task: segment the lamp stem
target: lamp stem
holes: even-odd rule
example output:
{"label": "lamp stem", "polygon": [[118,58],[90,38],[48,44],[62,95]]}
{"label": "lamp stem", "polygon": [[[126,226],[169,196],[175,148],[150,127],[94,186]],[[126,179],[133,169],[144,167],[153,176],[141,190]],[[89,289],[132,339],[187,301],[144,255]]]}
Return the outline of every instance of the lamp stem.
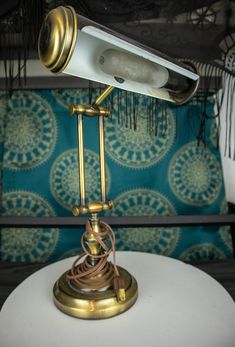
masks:
{"label": "lamp stem", "polygon": [[85,176],[84,157],[84,143],[83,124],[83,118],[82,114],[80,114],[76,117],[78,117],[77,132],[78,130],[78,155],[79,171],[80,191],[80,202],[83,207],[85,204]]}
{"label": "lamp stem", "polygon": [[106,202],[106,180],[105,161],[105,153],[104,134],[104,121],[103,116],[99,116],[99,145],[100,163],[100,178],[101,196],[101,200],[102,202]]}

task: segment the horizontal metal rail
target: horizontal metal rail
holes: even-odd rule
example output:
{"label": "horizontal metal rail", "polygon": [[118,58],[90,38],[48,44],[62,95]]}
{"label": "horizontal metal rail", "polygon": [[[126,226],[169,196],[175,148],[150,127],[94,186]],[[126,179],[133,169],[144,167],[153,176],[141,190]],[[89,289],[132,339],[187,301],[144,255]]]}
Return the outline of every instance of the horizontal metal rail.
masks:
{"label": "horizontal metal rail", "polygon": [[[165,216],[134,216],[112,217],[102,217],[103,220],[113,227],[172,227],[176,226],[180,227],[213,226],[217,226],[226,225],[235,226],[235,214],[230,214],[226,215],[187,215]],[[36,217],[10,216],[8,217],[0,217],[0,227],[15,227],[32,228],[47,227],[70,228],[75,228],[80,226],[84,226],[87,220],[87,217]]]}

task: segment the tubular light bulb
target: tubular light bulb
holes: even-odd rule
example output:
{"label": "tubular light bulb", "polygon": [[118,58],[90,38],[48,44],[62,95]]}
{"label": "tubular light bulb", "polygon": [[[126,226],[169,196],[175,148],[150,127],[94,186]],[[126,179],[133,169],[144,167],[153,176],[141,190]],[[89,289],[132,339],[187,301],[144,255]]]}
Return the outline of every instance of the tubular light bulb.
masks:
{"label": "tubular light bulb", "polygon": [[123,83],[125,80],[142,83],[152,86],[156,88],[160,88],[164,86],[167,82],[169,78],[169,73],[167,68],[161,66],[153,63],[135,55],[131,54],[121,51],[113,49],[109,49],[104,51],[101,55],[98,60],[100,69],[105,73],[114,77],[118,82]]}

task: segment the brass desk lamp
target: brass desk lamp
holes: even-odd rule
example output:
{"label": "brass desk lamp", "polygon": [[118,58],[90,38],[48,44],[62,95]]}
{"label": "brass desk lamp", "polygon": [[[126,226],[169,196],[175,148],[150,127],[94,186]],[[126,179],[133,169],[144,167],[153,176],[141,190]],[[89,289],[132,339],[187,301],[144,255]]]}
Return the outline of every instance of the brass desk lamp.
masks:
{"label": "brass desk lamp", "polygon": [[[40,32],[38,48],[40,60],[48,69],[57,74],[62,72],[109,85],[92,105],[69,105],[70,115],[76,115],[78,119],[78,152],[80,191],[80,204],[72,207],[72,211],[75,217],[84,214],[90,214],[81,242],[84,253],[76,260],[71,269],[61,276],[54,286],[54,302],[59,309],[68,314],[79,318],[92,319],[98,319],[112,317],[125,311],[135,303],[138,293],[137,283],[134,277],[126,270],[116,265],[115,252],[115,237],[110,227],[98,218],[98,213],[112,208],[112,202],[106,199],[104,140],[104,118],[109,116],[110,112],[99,104],[112,92],[114,87],[170,101],[177,104],[181,104],[189,100],[197,90],[199,78],[194,67],[181,64],[153,49],[143,45],[105,27],[76,14],[75,10],[69,6],[60,6],[49,12],[44,21]],[[83,127],[83,115],[90,117],[99,117],[100,177],[101,185],[101,200],[87,203],[85,191],[85,173]],[[113,251],[113,263],[107,260],[109,256]]]}

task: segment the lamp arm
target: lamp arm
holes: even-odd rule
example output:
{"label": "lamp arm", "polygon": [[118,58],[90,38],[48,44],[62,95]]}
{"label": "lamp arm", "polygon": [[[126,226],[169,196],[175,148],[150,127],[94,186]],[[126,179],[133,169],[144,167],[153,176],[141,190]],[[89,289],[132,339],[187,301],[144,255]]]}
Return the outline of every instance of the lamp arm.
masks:
{"label": "lamp arm", "polygon": [[100,173],[100,182],[101,196],[101,200],[104,204],[106,201],[106,179],[105,160],[105,153],[104,134],[104,120],[103,116],[99,116],[99,149]]}
{"label": "lamp arm", "polygon": [[113,86],[110,86],[106,87],[102,94],[98,97],[94,104],[95,105],[97,106],[101,104],[101,101],[102,103],[104,99],[112,92],[115,87]]}
{"label": "lamp arm", "polygon": [[77,122],[78,142],[78,157],[79,171],[80,191],[80,202],[82,206],[85,206],[86,201],[85,182],[85,175],[84,156],[84,139],[83,120],[83,116],[82,114],[78,114],[77,117]]}
{"label": "lamp arm", "polygon": [[[73,206],[73,214],[76,216],[86,213],[96,213],[110,209],[112,206],[112,201],[106,201],[106,181],[105,158],[105,152],[104,129],[104,117],[109,116],[110,112],[105,108],[99,106],[109,94],[113,91],[114,87],[112,86],[108,86],[92,105],[70,105],[69,110],[71,115],[77,114],[78,120],[78,154],[79,170],[80,192],[80,206]],[[83,115],[92,116],[99,116],[99,153],[100,175],[100,181],[101,201],[94,202],[90,202],[86,205],[85,178],[84,148],[83,125]]]}

